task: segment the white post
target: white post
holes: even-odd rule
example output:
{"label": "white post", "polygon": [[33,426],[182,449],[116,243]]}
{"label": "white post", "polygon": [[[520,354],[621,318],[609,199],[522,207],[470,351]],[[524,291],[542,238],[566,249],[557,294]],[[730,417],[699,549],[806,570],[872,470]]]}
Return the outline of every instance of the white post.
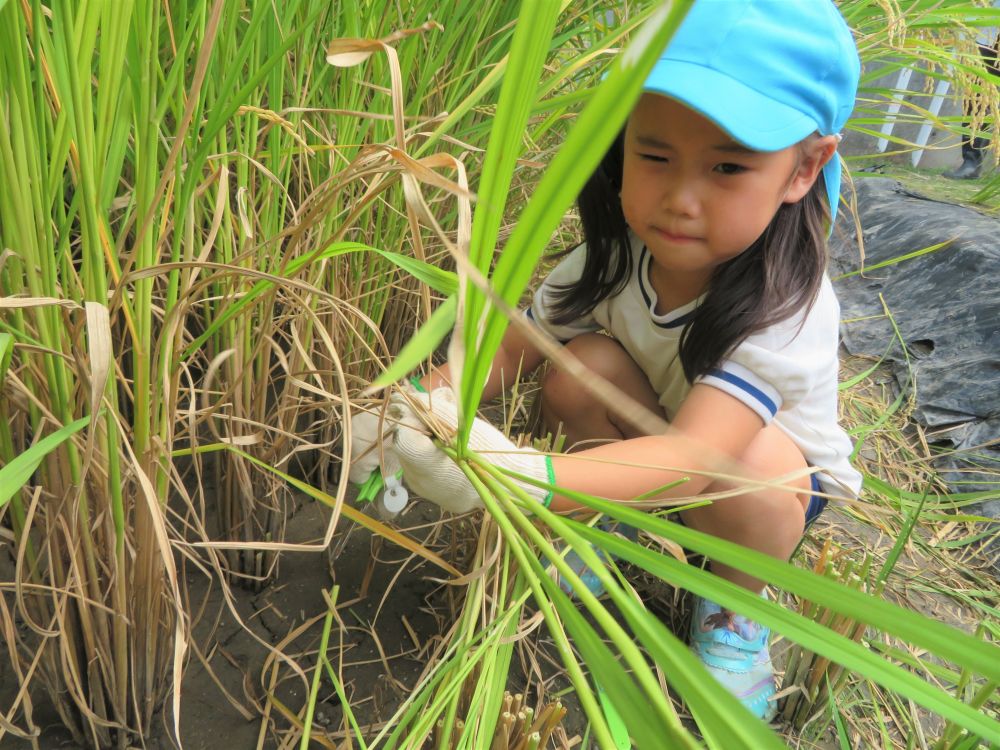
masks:
{"label": "white post", "polygon": [[[915,141],[918,148],[911,153],[911,162],[912,166],[916,167],[921,159],[933,128],[932,122],[928,119],[922,124]],[[950,86],[950,81],[942,79],[937,82],[934,94],[928,109],[931,118],[936,118],[939,113],[946,95]]]}
{"label": "white post", "polygon": [[885,152],[889,142],[888,137],[891,136],[895,124],[896,116],[900,109],[903,98],[908,91],[908,86],[912,73],[912,68],[906,67],[900,71],[895,85],[896,97],[892,100],[887,109],[887,117],[880,129],[882,136],[878,140],[876,146],[879,153]]}

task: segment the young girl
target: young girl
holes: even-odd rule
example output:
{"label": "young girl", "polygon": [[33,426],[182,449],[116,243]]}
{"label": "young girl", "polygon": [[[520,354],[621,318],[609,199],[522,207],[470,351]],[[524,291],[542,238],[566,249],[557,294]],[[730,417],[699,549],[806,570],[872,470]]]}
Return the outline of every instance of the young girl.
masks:
{"label": "young girl", "polygon": [[[592,370],[671,423],[666,435],[645,435],[598,402],[559,369],[550,369],[542,384],[542,413],[550,430],[561,424],[570,444],[587,441],[572,457],[517,450],[496,430],[477,419],[471,445],[496,452],[494,462],[558,486],[625,502],[682,477],[688,480],[663,497],[678,497],[738,488],[742,493],[682,513],[682,521],[691,527],[783,559],[789,558],[807,525],[827,502],[816,494],[856,495],[861,478],[848,462],[852,444],[836,422],[839,308],[826,273],[826,241],[839,197],[838,133],[852,111],[860,66],[851,33],[830,0],[698,0],[654,69],[623,131],[578,199],[586,242],[568,254],[542,283],[525,315],[539,328],[559,340]],[[773,717],[775,689],[765,627],[701,599],[695,604],[691,646],[711,672],[760,717]],[[399,428],[388,445],[402,465],[404,481],[419,494],[455,512],[483,506],[465,477],[421,430]],[[531,372],[544,357],[514,326],[506,334],[483,395],[490,399],[521,370]],[[796,473],[802,478],[781,487],[712,480],[712,455],[732,458],[753,479],[770,480]],[[713,573],[757,592],[764,584],[742,571],[713,563]],[[573,501],[524,485],[533,496],[562,512],[579,508]],[[455,407],[443,391],[429,399],[430,408],[453,423]],[[426,389],[447,384],[447,366],[422,380]]]}

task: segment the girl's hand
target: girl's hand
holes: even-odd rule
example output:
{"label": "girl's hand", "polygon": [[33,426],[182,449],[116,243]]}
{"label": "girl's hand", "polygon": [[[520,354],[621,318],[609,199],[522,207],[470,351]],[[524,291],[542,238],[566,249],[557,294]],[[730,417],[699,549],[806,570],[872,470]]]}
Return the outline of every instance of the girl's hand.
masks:
{"label": "girl's hand", "polygon": [[[441,450],[431,437],[430,424],[436,433],[450,438],[458,425],[457,409],[451,389],[439,388],[428,394],[396,394],[390,398],[390,413],[399,423],[392,446],[402,466],[404,483],[417,494],[454,513],[461,513],[485,507],[482,500],[469,480],[452,459]],[[548,458],[535,450],[515,447],[498,429],[476,417],[470,434],[469,447],[501,469],[507,469],[548,483],[550,475]],[[523,490],[539,502],[545,502],[548,491],[522,483]]]}
{"label": "girl's hand", "polygon": [[[381,420],[379,410],[372,412],[361,411],[354,414],[351,419],[351,451],[352,461],[349,471],[349,478],[352,483],[360,485],[366,482],[374,470],[379,469],[384,456],[387,463],[396,464],[387,448],[391,445],[390,441],[396,430],[396,425],[389,415]],[[380,435],[380,422],[382,431]]]}

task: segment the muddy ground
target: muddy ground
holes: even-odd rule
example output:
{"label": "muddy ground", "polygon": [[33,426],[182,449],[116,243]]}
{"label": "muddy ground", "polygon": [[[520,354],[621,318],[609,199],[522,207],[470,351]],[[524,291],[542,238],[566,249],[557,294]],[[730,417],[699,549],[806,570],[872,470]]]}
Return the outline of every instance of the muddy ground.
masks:
{"label": "muddy ground", "polygon": [[[201,613],[194,635],[204,661],[192,650],[182,689],[181,738],[185,750],[245,750],[278,748],[289,721],[273,703],[266,722],[260,718],[269,689],[291,713],[298,713],[307,700],[306,680],[310,678],[326,605],[322,594],[337,583],[345,630],[334,633],[330,644],[342,649],[343,673],[352,707],[362,727],[380,726],[409,693],[460,605],[454,590],[431,579],[442,577],[439,569],[344,519],[329,553],[284,553],[276,580],[257,592],[235,586],[230,589],[241,626],[223,597],[221,586],[191,568],[185,573],[193,608]],[[537,676],[525,677],[528,651],[545,674],[547,693],[559,693],[569,710],[557,746],[582,748],[586,725],[542,628],[523,653],[515,652],[509,687],[513,693],[528,688],[528,696],[537,696]],[[440,524],[437,507],[418,501],[395,522],[461,568],[474,535],[473,526]],[[636,577],[635,585],[652,609],[678,632],[683,631],[684,605],[666,585]],[[315,542],[321,538],[330,511],[315,502],[301,498],[287,528],[290,541]],[[45,730],[38,745],[44,750],[79,749],[37,695],[35,719]],[[339,702],[328,682],[324,682],[314,725],[317,731],[327,730],[335,746],[342,719]],[[145,746],[151,750],[174,748],[161,716]],[[274,661],[269,645],[280,645],[306,672],[305,681],[287,664]],[[0,742],[0,750],[19,750],[30,745],[9,736]],[[14,686],[5,680],[0,688],[0,706],[7,709]],[[801,747],[833,747],[825,739]],[[825,533],[819,523],[813,533]]]}

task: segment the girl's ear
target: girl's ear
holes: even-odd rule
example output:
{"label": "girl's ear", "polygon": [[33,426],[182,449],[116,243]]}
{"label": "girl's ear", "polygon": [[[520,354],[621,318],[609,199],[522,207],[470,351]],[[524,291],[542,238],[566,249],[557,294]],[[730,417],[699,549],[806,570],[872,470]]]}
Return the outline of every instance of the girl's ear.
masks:
{"label": "girl's ear", "polygon": [[835,154],[839,140],[837,135],[829,135],[809,139],[798,147],[801,151],[799,161],[790,181],[782,202],[789,204],[798,202],[810,191],[823,168]]}

